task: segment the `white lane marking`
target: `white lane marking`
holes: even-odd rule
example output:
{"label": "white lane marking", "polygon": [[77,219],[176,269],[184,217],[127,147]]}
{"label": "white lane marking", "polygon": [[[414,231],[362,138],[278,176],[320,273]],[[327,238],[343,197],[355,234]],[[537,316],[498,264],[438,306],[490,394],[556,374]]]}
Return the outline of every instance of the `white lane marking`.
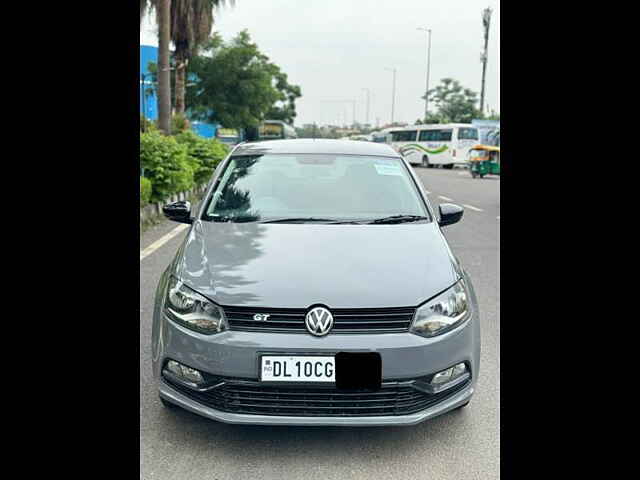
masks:
{"label": "white lane marking", "polygon": [[427,190],[425,190],[426,195],[427,194],[431,194],[431,192]]}
{"label": "white lane marking", "polygon": [[437,197],[446,201],[453,201],[453,199],[443,196],[439,196]]}
{"label": "white lane marking", "polygon": [[170,240],[190,226],[186,224],[181,224],[162,237],[154,242],[146,248],[140,252],[140,261],[141,261],[148,256],[157,250]]}
{"label": "white lane marking", "polygon": [[475,211],[482,212],[483,210],[479,208],[475,207],[471,205],[465,204],[463,204],[463,206],[470,209]]}

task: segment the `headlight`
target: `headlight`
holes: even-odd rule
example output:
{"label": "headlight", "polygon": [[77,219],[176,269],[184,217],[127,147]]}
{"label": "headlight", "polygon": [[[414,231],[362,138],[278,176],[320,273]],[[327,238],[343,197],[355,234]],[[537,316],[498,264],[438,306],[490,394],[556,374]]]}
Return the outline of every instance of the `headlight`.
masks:
{"label": "headlight", "polygon": [[174,277],[170,277],[164,309],[165,313],[170,319],[183,326],[200,333],[207,334],[214,334],[225,330],[227,326],[223,310],[203,296],[186,286]]}
{"label": "headlight", "polygon": [[468,295],[462,280],[452,287],[425,304],[418,309],[411,330],[414,333],[426,337],[431,337],[439,335],[456,327],[469,318],[470,314],[468,302]]}

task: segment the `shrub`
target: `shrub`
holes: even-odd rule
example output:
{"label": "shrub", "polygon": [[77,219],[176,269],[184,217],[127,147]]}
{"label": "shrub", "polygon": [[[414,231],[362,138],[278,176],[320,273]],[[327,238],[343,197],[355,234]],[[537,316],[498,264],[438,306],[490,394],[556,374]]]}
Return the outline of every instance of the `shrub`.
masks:
{"label": "shrub", "polygon": [[143,131],[143,126],[144,128],[144,132],[157,131],[158,131],[158,128],[155,122],[147,118],[142,114],[140,114],[140,128],[141,134]]}
{"label": "shrub", "polygon": [[152,185],[150,180],[144,177],[140,177],[140,208],[142,208],[148,204],[151,196],[152,190]]}
{"label": "shrub", "polygon": [[197,185],[202,184],[209,181],[217,165],[228,154],[228,147],[215,139],[207,139],[200,136],[192,131],[186,131],[175,136],[177,142],[187,147],[188,154],[190,163],[194,169],[194,180]]}
{"label": "shrub", "polygon": [[194,166],[187,153],[187,146],[178,143],[175,138],[163,135],[156,131],[140,134],[140,166],[144,169],[145,175],[151,182],[152,190],[150,198],[151,202],[161,202],[172,194],[188,190],[194,185]]}
{"label": "shrub", "polygon": [[188,131],[191,129],[190,123],[186,117],[182,114],[176,114],[172,116],[171,125],[171,132],[173,135]]}

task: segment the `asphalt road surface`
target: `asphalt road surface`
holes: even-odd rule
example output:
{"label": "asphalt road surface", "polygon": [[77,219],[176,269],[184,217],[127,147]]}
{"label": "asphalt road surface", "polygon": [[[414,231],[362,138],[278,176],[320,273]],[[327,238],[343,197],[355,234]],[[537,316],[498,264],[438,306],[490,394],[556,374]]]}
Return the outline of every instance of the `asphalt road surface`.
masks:
{"label": "asphalt road surface", "polygon": [[[140,469],[142,479],[286,479],[290,478],[321,479],[367,478],[422,479],[499,479],[500,448],[499,349],[499,269],[500,177],[472,178],[466,170],[427,169],[417,167],[417,171],[436,210],[439,203],[452,202],[466,206],[464,216],[460,223],[444,228],[446,237],[472,278],[480,304],[482,339],[481,365],[476,392],[470,404],[465,408],[410,427],[279,427],[230,425],[211,421],[180,409],[173,411],[162,408],[152,377],[150,347],[153,297],[159,277],[173,257],[187,230],[175,230],[178,224],[166,221],[144,233],[140,240]],[[171,231],[175,235],[167,241],[158,241]]]}

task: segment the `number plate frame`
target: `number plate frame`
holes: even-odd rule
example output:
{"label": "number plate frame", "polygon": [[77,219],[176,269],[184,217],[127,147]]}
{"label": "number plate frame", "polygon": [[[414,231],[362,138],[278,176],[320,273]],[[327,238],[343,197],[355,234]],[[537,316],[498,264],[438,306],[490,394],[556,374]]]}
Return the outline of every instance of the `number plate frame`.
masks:
{"label": "number plate frame", "polygon": [[[259,355],[259,380],[261,383],[274,384],[314,384],[331,386],[335,384],[336,359],[335,354],[278,354],[271,353]],[[305,379],[303,375],[298,376],[296,371],[288,371],[288,373],[295,373],[297,377],[289,379],[289,377],[279,377],[276,379],[264,376],[264,361],[268,359],[286,360],[293,370],[296,361],[308,361],[315,362],[330,359],[333,367],[332,372],[332,378],[328,379],[318,379],[318,377],[309,380]],[[326,374],[325,367],[322,367],[323,373]],[[314,370],[312,373],[316,373]]]}

